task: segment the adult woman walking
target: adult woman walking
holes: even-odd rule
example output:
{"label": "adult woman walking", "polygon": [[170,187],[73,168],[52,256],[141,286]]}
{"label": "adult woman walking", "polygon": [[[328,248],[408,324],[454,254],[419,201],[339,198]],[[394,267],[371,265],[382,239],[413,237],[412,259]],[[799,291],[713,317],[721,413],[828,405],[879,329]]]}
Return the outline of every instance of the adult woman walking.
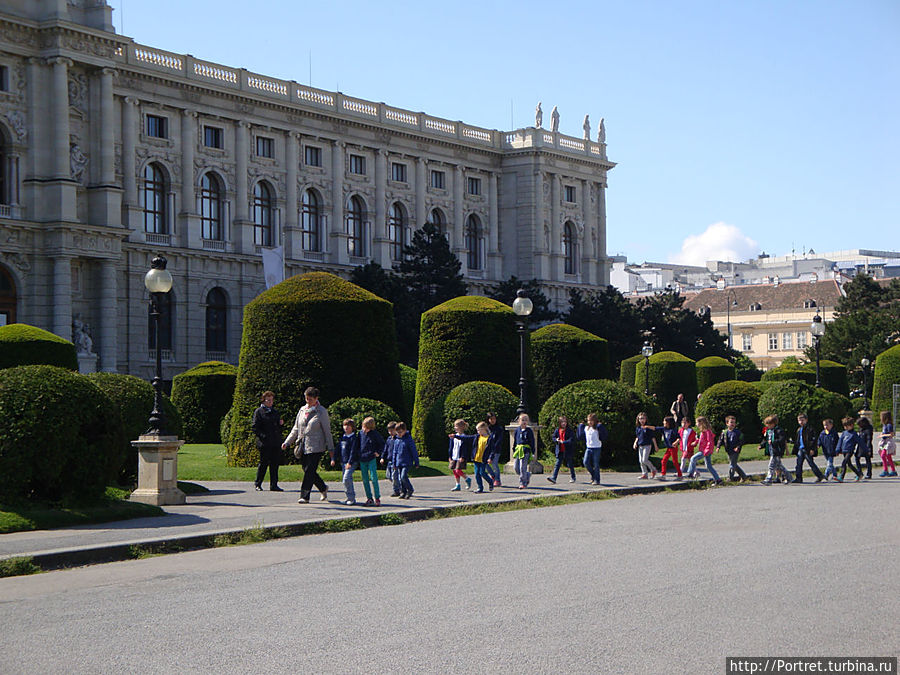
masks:
{"label": "adult woman walking", "polygon": [[314,387],[309,387],[304,392],[306,403],[298,412],[294,426],[281,448],[285,449],[297,441],[300,445],[299,450],[294,453],[300,458],[304,474],[301,486],[301,492],[298,503],[308,503],[313,484],[321,493],[321,500],[326,502],[328,487],[318,474],[318,468],[323,454],[327,449],[333,456],[334,442],[330,429],[330,419],[326,408],[319,404],[319,391]]}
{"label": "adult woman walking", "polygon": [[278,486],[278,471],[281,460],[281,450],[278,442],[281,438],[281,427],[285,424],[280,414],[274,407],[274,392],[266,390],[261,397],[261,404],[254,413],[252,424],[252,429],[256,437],[256,445],[260,455],[260,461],[255,481],[255,491],[262,491],[262,482],[268,468],[270,479],[270,490],[278,492],[284,491]]}

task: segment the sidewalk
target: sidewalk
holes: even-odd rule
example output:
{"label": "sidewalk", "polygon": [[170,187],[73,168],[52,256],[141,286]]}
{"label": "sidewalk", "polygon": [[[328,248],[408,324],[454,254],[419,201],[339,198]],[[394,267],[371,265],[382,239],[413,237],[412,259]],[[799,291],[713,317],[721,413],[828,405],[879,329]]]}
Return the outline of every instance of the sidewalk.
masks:
{"label": "sidewalk", "polygon": [[[255,492],[252,482],[202,482],[211,492],[187,496],[187,504],[164,507],[168,515],[58,529],[0,534],[0,559],[23,556],[32,557],[35,564],[46,569],[134,558],[134,547],[202,548],[210,546],[211,538],[223,534],[239,533],[249,528],[283,528],[294,534],[301,534],[309,525],[337,519],[360,518],[366,526],[379,524],[379,516],[393,512],[408,521],[426,518],[436,510],[471,504],[491,504],[553,496],[590,493],[607,490],[621,495],[659,492],[667,488],[688,488],[693,481],[676,480],[671,472],[667,481],[639,479],[639,473],[604,472],[601,486],[590,486],[587,473],[578,472],[576,483],[569,483],[569,474],[561,472],[555,485],[546,480],[548,473],[533,475],[529,489],[519,490],[515,474],[502,474],[503,486],[480,494],[469,491],[451,492],[453,477],[445,476],[412,479],[416,493],[408,501],[390,497],[392,491],[387,481],[381,480],[382,507],[362,507],[365,497],[361,482],[356,482],[358,505],[347,507],[341,482],[329,482],[328,501],[319,501],[319,493],[314,491],[309,504],[298,504],[299,486],[297,482],[282,484],[284,493]],[[765,475],[767,461],[752,461],[740,464],[748,475]],[[717,472],[727,480],[728,463],[715,465]],[[700,482],[711,482],[702,468]],[[794,468],[789,457],[787,467]]]}

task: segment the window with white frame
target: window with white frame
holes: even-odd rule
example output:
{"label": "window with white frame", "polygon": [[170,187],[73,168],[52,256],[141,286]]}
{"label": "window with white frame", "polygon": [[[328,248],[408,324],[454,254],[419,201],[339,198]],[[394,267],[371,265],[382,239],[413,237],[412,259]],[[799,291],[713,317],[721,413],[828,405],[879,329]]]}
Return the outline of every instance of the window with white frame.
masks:
{"label": "window with white frame", "polygon": [[169,234],[166,204],[167,186],[165,175],[161,167],[154,163],[148,163],[144,169],[143,176],[143,207],[145,232],[155,234]]}
{"label": "window with white frame", "polygon": [[808,332],[804,331],[797,331],[797,349],[805,349],[808,345]]}
{"label": "window with white frame", "polygon": [[366,255],[365,244],[365,222],[366,212],[365,205],[359,197],[354,195],[350,197],[348,204],[346,221],[348,238],[347,240],[348,252],[350,256],[359,257],[363,257]]}
{"label": "window with white frame", "polygon": [[302,217],[301,221],[302,239],[302,246],[305,251],[317,252],[321,251],[320,222],[320,201],[315,191],[310,189],[304,191],[302,197]]}
{"label": "window with white frame", "polygon": [[255,245],[267,247],[274,246],[274,200],[271,187],[267,183],[260,181],[255,185],[253,193],[253,204],[254,240]]}
{"label": "window with white frame", "polygon": [[769,351],[778,351],[778,333],[768,333],[768,347]]}
{"label": "window with white frame", "polygon": [[784,332],[782,335],[782,349],[789,350],[793,349],[793,334],[790,332]]}
{"label": "window with white frame", "polygon": [[746,334],[742,334],[742,351],[747,352],[752,351],[752,334],[748,334],[744,333]]}
{"label": "window with white frame", "polygon": [[201,179],[200,201],[201,205],[201,235],[203,239],[220,241],[224,239],[224,232],[222,212],[222,205],[224,192],[221,181],[213,172],[207,172]]}
{"label": "window with white frame", "polygon": [[402,251],[404,243],[405,217],[404,209],[399,202],[395,202],[391,207],[388,222],[388,237],[390,244],[391,261],[400,261],[402,256]]}

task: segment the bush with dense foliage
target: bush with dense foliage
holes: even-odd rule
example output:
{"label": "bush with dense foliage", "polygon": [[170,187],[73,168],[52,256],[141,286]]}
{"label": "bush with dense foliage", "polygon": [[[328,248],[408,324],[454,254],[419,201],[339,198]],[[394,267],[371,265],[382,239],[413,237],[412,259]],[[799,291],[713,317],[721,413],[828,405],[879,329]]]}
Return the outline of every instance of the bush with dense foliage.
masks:
{"label": "bush with dense foliage", "polygon": [[73,343],[45,330],[25,324],[15,323],[0,327],[0,369],[24,365],[38,364],[53,365],[77,371],[78,365],[75,347]]}
{"label": "bush with dense foliage", "polygon": [[[513,421],[518,405],[518,397],[505,387],[493,383],[481,381],[471,381],[457,386],[449,392],[444,401],[443,412],[443,431],[445,436],[453,431],[453,424],[456,419],[465,419],[469,426],[467,433],[474,434],[477,423],[486,419],[488,412],[495,412],[499,423],[505,425]],[[442,454],[439,449],[432,455],[432,459],[445,459],[448,445],[445,441]],[[508,459],[508,435],[504,435],[502,460]]]}
{"label": "bush with dense foliage", "polygon": [[[117,373],[99,372],[87,375],[109,398],[113,408],[117,410],[121,419],[123,434],[116,470],[114,476],[121,485],[133,484],[136,480],[138,468],[138,452],[130,443],[148,430],[149,418],[154,406],[154,390],[150,383],[135,376]],[[183,424],[180,414],[167,396],[163,395],[163,410],[166,420],[167,432],[180,438],[183,434]]]}
{"label": "bush with dense foliage", "polygon": [[604,379],[609,377],[609,352],[607,340],[579,328],[565,324],[558,323],[545,326],[531,333],[532,362],[538,406],[563,386],[584,379]]}
{"label": "bush with dense foliage", "polygon": [[698,393],[703,393],[711,386],[718,383],[737,379],[735,366],[731,362],[724,358],[716,356],[708,356],[696,362],[697,389]]}
{"label": "bush with dense foliage", "polygon": [[377,431],[387,440],[387,424],[392,421],[399,421],[399,416],[391,407],[380,401],[362,397],[347,397],[334,402],[328,408],[332,434],[337,444],[343,434],[342,421],[347,418],[353,419],[357,430],[361,429],[362,420],[370,416],[374,418]]}
{"label": "bush with dense foliage", "polygon": [[[585,380],[565,386],[555,393],[546,401],[539,414],[540,434],[545,447],[552,447],[552,433],[556,429],[558,417],[565,414],[574,428],[585,420],[588,414],[594,412],[609,431],[609,440],[604,444],[603,457],[604,467],[611,464],[632,463],[636,456],[633,445],[637,414],[642,411],[648,412],[650,424],[662,425],[660,409],[647,397],[632,388],[611,380]],[[576,457],[583,453],[583,447],[576,451]]]}
{"label": "bush with dense foliage", "polygon": [[[423,313],[421,324],[415,406],[413,417],[413,434],[421,453],[441,455],[446,449],[446,436],[443,431],[443,412],[444,398],[456,385],[475,380],[487,381],[502,385],[512,390],[517,388],[519,373],[519,338],[516,332],[515,315],[510,307],[498,301],[479,296],[461,296],[441,304]],[[528,362],[528,342],[526,338],[526,365]]]}
{"label": "bush with dense foliage", "polygon": [[[697,400],[697,378],[695,361],[673,351],[662,351],[652,355],[649,360],[650,371],[649,380],[649,391],[659,405],[666,408],[674,401],[680,392],[693,410]],[[633,384],[636,389],[643,391],[645,384],[646,360],[643,359],[636,364],[635,377]]]}
{"label": "bush with dense foliage", "polygon": [[401,411],[402,418],[409,425],[414,407],[417,372],[416,369],[401,363],[399,367],[403,401],[403,407]]}
{"label": "bush with dense foliage", "polygon": [[782,364],[763,373],[761,380],[763,382],[777,382],[794,380],[798,380],[807,384],[815,385],[815,371],[806,365],[792,362]]}
{"label": "bush with dense foliage", "polygon": [[638,362],[643,360],[645,358],[640,354],[639,354],[622,360],[620,364],[619,382],[628,386],[634,385],[635,379],[635,373]]}
{"label": "bush with dense foliage", "polygon": [[[893,386],[900,383],[900,345],[896,345],[879,354],[875,360],[872,396],[872,410],[877,416],[883,411],[893,411]],[[895,419],[895,428],[898,423]]]}
{"label": "bush with dense foliage", "polygon": [[[251,427],[253,411],[258,407],[261,393],[268,390],[274,391],[276,408],[284,415],[286,427],[304,403],[303,391],[310,386],[318,387],[323,405],[348,396],[367,397],[382,400],[395,409],[402,407],[402,396],[392,307],[390,303],[351,283],[326,272],[312,272],[290,278],[263,292],[245,306],[240,357],[228,439],[228,464],[234,466],[252,466],[258,462],[258,453]],[[285,451],[285,461],[294,461],[292,452]]]}
{"label": "bush with dense foliage", "polygon": [[791,439],[796,435],[798,414],[802,412],[806,413],[813,428],[817,430],[821,429],[821,423],[824,418],[831,418],[840,430],[840,419],[852,412],[852,405],[849,399],[842,395],[809,385],[796,379],[774,383],[763,392],[759,399],[758,410],[760,420],[764,420],[769,414],[778,414],[779,423]]}
{"label": "bush with dense foliage", "polygon": [[71,502],[101,498],[121,452],[122,423],[117,409],[106,394],[89,379],[68,369],[44,365],[28,365],[0,370],[0,477],[0,501],[7,503],[26,499]]}
{"label": "bush with dense foliage", "polygon": [[759,442],[761,426],[758,410],[758,404],[762,390],[753,383],[735,380],[714,383],[704,391],[697,405],[696,416],[707,416],[717,434],[724,428],[726,415],[734,415],[747,443]]}
{"label": "bush with dense foliage", "polygon": [[202,363],[173,377],[171,400],[178,409],[182,417],[184,429],[183,439],[189,443],[221,443],[220,426],[225,413],[232,407],[237,370],[235,366],[220,361],[212,361]]}
{"label": "bush with dense foliage", "polygon": [[[820,385],[825,389],[848,397],[850,391],[847,367],[837,362],[829,360],[820,360]],[[815,364],[812,363],[807,365],[815,376]]]}

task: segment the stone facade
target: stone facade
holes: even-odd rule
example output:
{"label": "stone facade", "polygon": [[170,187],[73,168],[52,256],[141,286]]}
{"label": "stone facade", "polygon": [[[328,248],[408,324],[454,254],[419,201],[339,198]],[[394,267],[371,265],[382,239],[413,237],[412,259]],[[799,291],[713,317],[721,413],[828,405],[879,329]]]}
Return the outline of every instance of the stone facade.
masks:
{"label": "stone facade", "polygon": [[165,254],[174,278],[169,325],[163,336],[165,379],[209,357],[237,362],[243,306],[264,288],[261,249],[283,244],[287,275],[323,269],[346,277],[354,267],[373,260],[388,268],[413,231],[427,221],[439,223],[460,259],[472,293],[483,292],[511,275],[539,279],[551,300],[563,306],[570,287],[589,288],[609,283],[605,202],[608,162],[604,132],[596,142],[531,127],[504,133],[404,110],[147,47],[112,32],[109,7],[102,0],[5,2],[0,12],[0,322],[21,321],[70,337],[73,320],[80,320],[91,333],[99,369],[147,376],[152,372],[144,276],[154,255]]}

